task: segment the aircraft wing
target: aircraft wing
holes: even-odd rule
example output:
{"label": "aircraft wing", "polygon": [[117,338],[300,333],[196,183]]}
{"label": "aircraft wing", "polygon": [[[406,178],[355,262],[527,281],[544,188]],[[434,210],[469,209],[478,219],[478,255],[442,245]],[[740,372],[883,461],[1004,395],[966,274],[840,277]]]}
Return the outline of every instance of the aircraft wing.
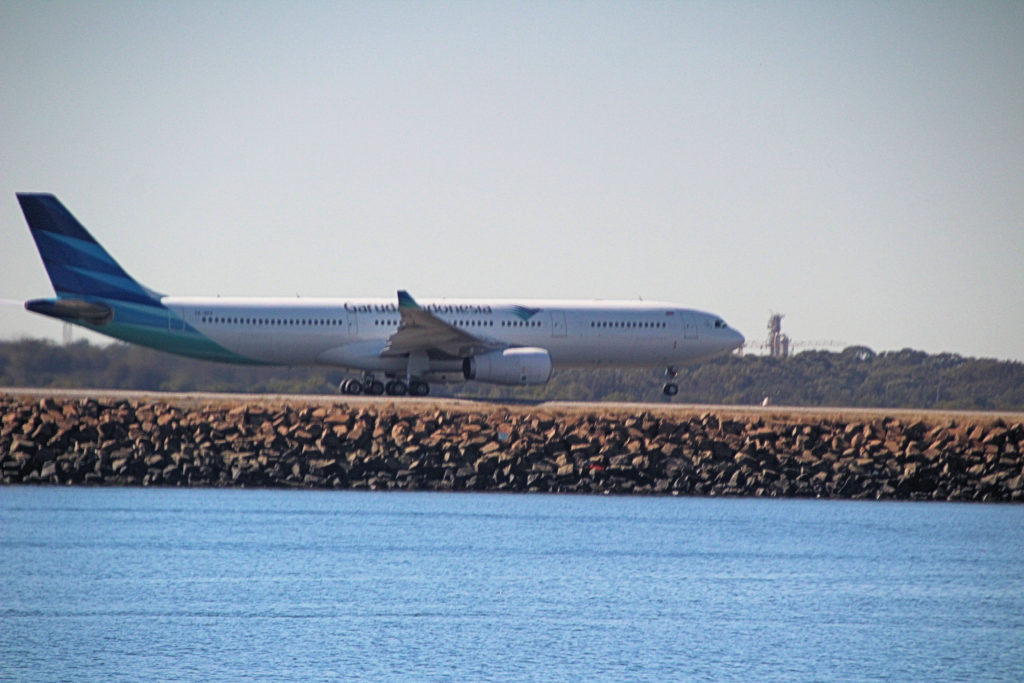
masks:
{"label": "aircraft wing", "polygon": [[399,290],[398,295],[398,306],[401,319],[398,330],[388,338],[387,344],[380,355],[387,356],[398,356],[420,351],[438,351],[447,356],[458,358],[465,358],[487,350],[501,348],[505,346],[468,333],[446,322],[423,308],[404,290]]}

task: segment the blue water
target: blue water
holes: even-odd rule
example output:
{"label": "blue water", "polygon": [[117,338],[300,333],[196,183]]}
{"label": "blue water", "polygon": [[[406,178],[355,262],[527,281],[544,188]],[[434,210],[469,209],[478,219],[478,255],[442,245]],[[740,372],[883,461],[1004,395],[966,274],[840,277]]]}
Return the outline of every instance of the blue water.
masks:
{"label": "blue water", "polygon": [[110,489],[16,487],[0,489],[0,680],[540,680],[1024,680],[1024,506],[419,493]]}

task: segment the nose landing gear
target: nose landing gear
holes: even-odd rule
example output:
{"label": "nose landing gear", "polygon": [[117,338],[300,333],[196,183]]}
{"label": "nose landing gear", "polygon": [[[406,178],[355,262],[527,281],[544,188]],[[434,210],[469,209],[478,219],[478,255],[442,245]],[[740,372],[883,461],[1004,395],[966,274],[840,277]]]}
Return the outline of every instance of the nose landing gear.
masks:
{"label": "nose landing gear", "polygon": [[[667,397],[672,397],[678,394],[679,388],[675,382],[669,381],[663,385],[663,394]],[[674,366],[668,366],[665,371],[666,378],[670,380],[675,378],[679,369]]]}

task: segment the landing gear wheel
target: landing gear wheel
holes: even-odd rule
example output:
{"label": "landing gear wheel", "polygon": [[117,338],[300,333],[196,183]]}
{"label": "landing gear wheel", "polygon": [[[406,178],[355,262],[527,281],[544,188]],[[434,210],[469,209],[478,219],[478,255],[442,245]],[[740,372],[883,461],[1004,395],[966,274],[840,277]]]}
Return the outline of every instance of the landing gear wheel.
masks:
{"label": "landing gear wheel", "polygon": [[362,389],[365,394],[370,395],[378,396],[383,394],[385,390],[384,384],[378,380],[367,380],[363,382]]}
{"label": "landing gear wheel", "polygon": [[677,384],[669,382],[665,384],[663,388],[663,395],[670,397],[674,396],[678,394],[679,388]]}
{"label": "landing gear wheel", "polygon": [[342,382],[340,386],[340,389],[343,394],[350,395],[357,395],[362,393],[363,387],[359,381],[354,379],[349,379]]}
{"label": "landing gear wheel", "polygon": [[408,391],[407,385],[402,380],[390,380],[385,386],[385,392],[390,396],[404,396]]}
{"label": "landing gear wheel", "polygon": [[429,394],[429,383],[419,380],[411,380],[409,384],[409,393],[413,396],[425,396]]}

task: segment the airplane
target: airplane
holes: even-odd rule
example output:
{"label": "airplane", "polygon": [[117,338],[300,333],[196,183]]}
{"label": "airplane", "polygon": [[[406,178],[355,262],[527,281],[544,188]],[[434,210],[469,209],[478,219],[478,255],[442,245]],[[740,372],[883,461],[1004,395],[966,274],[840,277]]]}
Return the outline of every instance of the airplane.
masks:
{"label": "airplane", "polygon": [[394,298],[247,298],[166,296],[133,280],[52,193],[16,193],[18,199],[57,297],[25,301],[25,309],[83,327],[116,339],[188,357],[238,364],[339,367],[362,376],[343,380],[338,389],[345,394],[426,396],[432,382],[474,381],[515,386],[545,384],[557,368],[664,367],[667,379],[662,392],[670,398],[679,392],[673,380],[680,365],[728,353],[744,344],[744,337],[716,315],[667,303],[649,301],[567,300],[416,299],[403,289]]}

